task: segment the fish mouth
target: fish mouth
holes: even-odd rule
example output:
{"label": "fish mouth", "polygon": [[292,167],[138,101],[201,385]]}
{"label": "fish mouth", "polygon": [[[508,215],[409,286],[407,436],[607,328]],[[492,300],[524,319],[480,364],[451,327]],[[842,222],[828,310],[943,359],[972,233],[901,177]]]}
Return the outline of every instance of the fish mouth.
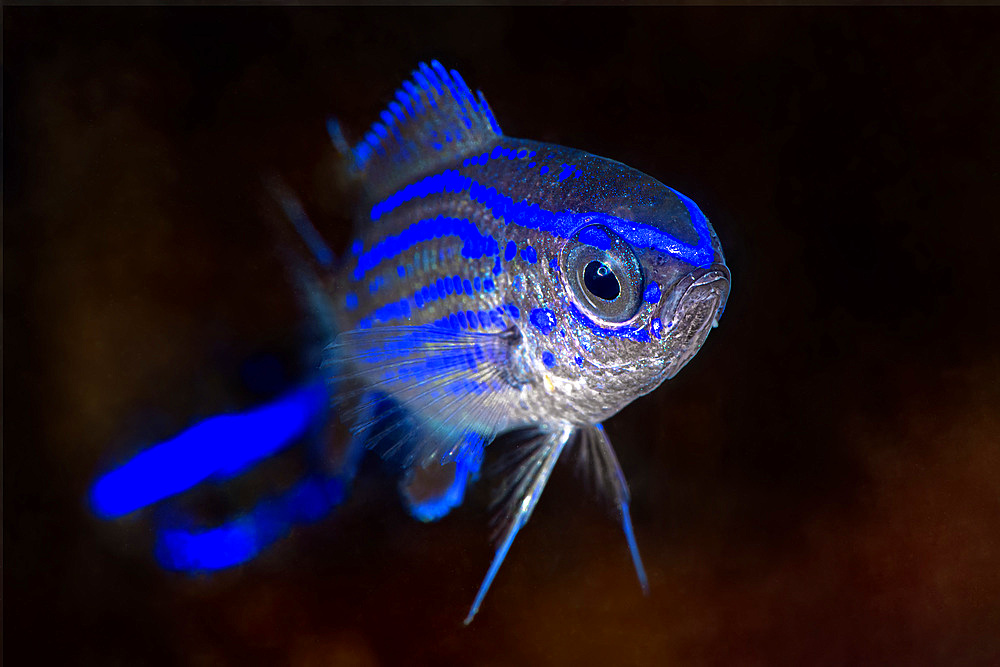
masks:
{"label": "fish mouth", "polygon": [[671,296],[660,311],[664,343],[670,357],[668,379],[673,377],[696,354],[723,312],[730,288],[730,272],[724,264],[714,264],[709,267],[696,270],[681,279],[672,291]]}

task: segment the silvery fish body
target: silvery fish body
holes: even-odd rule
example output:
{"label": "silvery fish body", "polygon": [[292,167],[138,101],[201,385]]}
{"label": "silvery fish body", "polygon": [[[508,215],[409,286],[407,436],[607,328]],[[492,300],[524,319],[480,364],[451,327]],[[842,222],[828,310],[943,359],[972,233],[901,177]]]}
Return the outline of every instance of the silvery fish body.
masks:
{"label": "silvery fish body", "polygon": [[330,134],[347,160],[348,174],[357,187],[356,236],[349,255],[323,284],[338,335],[326,353],[329,379],[340,398],[340,414],[360,442],[402,462],[407,473],[401,487],[411,512],[423,520],[437,519],[461,501],[467,482],[477,479],[484,448],[499,435],[515,431],[523,437],[499,493],[498,550],[466,621],[473,617],[515,536],[531,514],[557,459],[567,447],[574,449],[618,510],[642,587],[647,583],[632,533],[625,479],[600,423],[678,372],[695,354],[724,309],[731,281],[720,244],[706,217],[691,200],[645,174],[617,162],[561,146],[503,136],[482,93],[473,94],[458,74],[435,63],[419,66],[363,140],[350,147],[334,123]]}

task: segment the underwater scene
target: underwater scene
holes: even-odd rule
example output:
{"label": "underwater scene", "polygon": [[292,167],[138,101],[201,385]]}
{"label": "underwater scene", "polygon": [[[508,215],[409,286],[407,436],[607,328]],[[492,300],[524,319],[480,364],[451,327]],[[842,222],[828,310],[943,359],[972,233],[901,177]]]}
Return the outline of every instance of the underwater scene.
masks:
{"label": "underwater scene", "polygon": [[5,653],[13,664],[288,665],[608,665],[995,664],[1000,661],[1000,315],[993,286],[999,59],[990,45],[1000,18],[996,10],[711,8],[4,8],[5,329],[4,454]]}

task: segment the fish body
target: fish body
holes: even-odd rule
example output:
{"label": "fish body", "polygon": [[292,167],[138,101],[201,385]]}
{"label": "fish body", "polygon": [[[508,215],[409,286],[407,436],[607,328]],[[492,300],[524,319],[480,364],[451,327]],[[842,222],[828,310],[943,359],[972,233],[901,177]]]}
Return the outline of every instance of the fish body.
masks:
{"label": "fish body", "polygon": [[[336,125],[332,134],[349,161],[348,170],[357,186],[356,237],[327,294],[338,336],[328,351],[326,367],[344,418],[364,443],[400,460],[408,471],[402,487],[412,513],[425,520],[436,519],[460,502],[466,484],[477,477],[484,447],[505,431],[530,433],[502,491],[498,553],[469,617],[470,621],[518,529],[529,517],[556,460],[567,445],[575,444],[618,509],[641,581],[646,582],[628,520],[628,488],[600,423],[675,374],[694,356],[725,307],[731,281],[719,240],[704,214],[690,199],[635,169],[579,150],[503,135],[481,92],[474,95],[458,74],[435,63],[419,67],[362,142],[348,147]],[[442,478],[441,466],[450,466],[438,490],[427,493],[421,475]]]}
{"label": "fish body", "polygon": [[[282,252],[326,339],[321,381],[315,379],[268,404],[242,413],[209,417],[97,478],[90,491],[90,507],[100,518],[113,519],[161,502],[166,506],[154,514],[157,559],[166,569],[197,573],[239,565],[288,534],[292,526],[316,521],[344,499],[363,450],[372,449],[401,467],[401,494],[412,515],[424,521],[438,520],[462,502],[467,486],[479,477],[485,448],[499,438],[511,442],[495,501],[496,552],[465,621],[471,622],[520,528],[527,522],[556,463],[568,450],[616,511],[642,588],[648,586],[630,520],[628,484],[601,423],[678,372],[693,357],[724,310],[731,279],[717,235],[695,202],[651,177],[618,162],[577,150],[503,135],[482,93],[472,93],[456,71],[422,63],[360,142],[349,145],[335,120],[328,127],[355,194],[355,237],[347,254],[338,262],[292,194],[275,182],[271,188],[313,258]],[[331,462],[315,448],[306,453],[311,467],[300,482],[217,525],[206,527],[172,499],[199,484],[224,482],[295,443],[343,427],[351,432],[345,457]]]}

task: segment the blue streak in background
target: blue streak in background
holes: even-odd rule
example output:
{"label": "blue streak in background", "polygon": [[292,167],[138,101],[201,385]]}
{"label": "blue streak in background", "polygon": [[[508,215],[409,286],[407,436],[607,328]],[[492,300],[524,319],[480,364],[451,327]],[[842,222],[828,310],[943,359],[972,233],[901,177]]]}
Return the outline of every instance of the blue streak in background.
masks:
{"label": "blue streak in background", "polygon": [[279,496],[262,501],[248,512],[219,526],[208,529],[167,528],[158,530],[155,552],[156,559],[164,569],[194,573],[221,569],[238,565],[255,557],[265,548],[286,536],[294,525],[312,523],[326,516],[331,509],[342,502],[346,494],[346,484],[342,478],[313,475],[301,481]]}
{"label": "blue streak in background", "polygon": [[304,434],[326,407],[328,400],[326,386],[321,382],[316,382],[293,391],[266,406],[242,413],[212,417],[198,423],[179,435],[138,454],[122,466],[100,477],[91,488],[90,501],[93,512],[102,519],[117,518],[184,491],[207,479],[231,477],[258,461],[276,453]]}

